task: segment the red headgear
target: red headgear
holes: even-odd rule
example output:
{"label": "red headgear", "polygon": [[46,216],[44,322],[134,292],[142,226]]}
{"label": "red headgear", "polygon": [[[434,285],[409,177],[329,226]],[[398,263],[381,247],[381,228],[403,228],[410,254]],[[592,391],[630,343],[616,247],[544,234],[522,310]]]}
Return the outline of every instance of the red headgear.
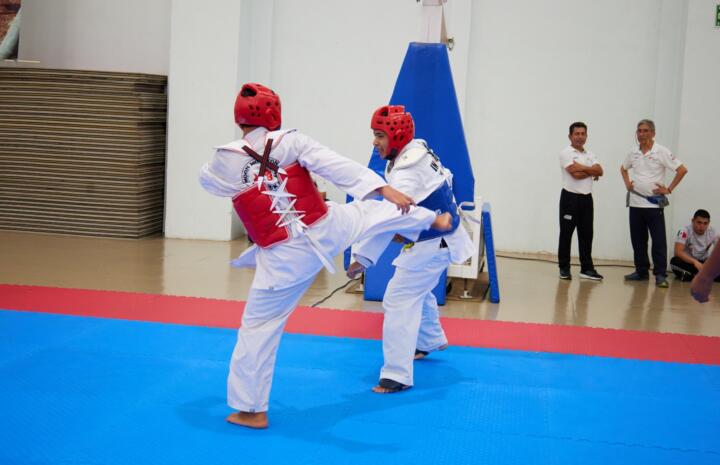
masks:
{"label": "red headgear", "polygon": [[235,120],[238,125],[261,126],[265,127],[270,130],[275,130],[281,127],[281,105],[279,97],[274,91],[269,88],[259,84],[253,83],[248,83],[243,86],[236,99],[234,109]]}
{"label": "red headgear", "polygon": [[371,129],[382,131],[388,136],[389,140],[388,150],[391,157],[395,156],[401,151],[403,147],[413,139],[414,135],[414,123],[411,114],[405,111],[404,106],[400,105],[394,106],[389,105],[378,108],[374,113],[371,122]]}

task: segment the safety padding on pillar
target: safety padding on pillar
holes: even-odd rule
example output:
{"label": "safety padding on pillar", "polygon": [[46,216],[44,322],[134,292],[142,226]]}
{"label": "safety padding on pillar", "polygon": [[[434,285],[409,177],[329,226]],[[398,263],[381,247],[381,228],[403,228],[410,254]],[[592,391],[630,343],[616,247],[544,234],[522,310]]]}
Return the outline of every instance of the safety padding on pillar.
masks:
{"label": "safety padding on pillar", "polygon": [[[426,140],[443,164],[453,172],[453,192],[458,203],[474,201],[474,178],[467,147],[446,46],[442,44],[410,43],[390,101],[390,105],[403,105],[412,114],[415,125],[415,137]],[[386,162],[380,158],[376,150],[372,151],[369,167],[383,176]]]}
{"label": "safety padding on pillar", "polygon": [[[403,105],[412,114],[415,124],[415,137],[426,140],[443,164],[453,172],[453,192],[458,203],[474,201],[474,178],[469,157],[451,71],[447,50],[444,44],[410,43],[390,101],[390,105]],[[394,272],[391,262],[398,255],[400,248],[390,245],[377,264],[366,271],[366,276],[364,296],[366,300],[382,300],[388,281]],[[368,166],[383,177],[386,163],[374,149]],[[439,304],[445,304],[445,273],[434,291]]]}
{"label": "safety padding on pillar", "polygon": [[491,209],[490,204],[486,202],[483,206],[482,215],[482,225],[486,256],[486,261],[488,266],[489,284],[487,292],[489,291],[491,303],[500,303],[499,280],[498,282],[497,267],[494,245],[494,240],[492,232]]}

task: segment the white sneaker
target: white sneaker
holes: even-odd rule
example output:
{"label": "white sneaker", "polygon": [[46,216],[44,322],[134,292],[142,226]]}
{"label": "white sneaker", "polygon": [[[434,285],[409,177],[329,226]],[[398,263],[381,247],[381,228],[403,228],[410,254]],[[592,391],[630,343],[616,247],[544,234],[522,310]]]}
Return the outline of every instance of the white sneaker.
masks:
{"label": "white sneaker", "polygon": [[580,278],[592,280],[599,281],[604,279],[604,277],[596,272],[595,270],[590,270],[586,271],[582,271],[578,274]]}

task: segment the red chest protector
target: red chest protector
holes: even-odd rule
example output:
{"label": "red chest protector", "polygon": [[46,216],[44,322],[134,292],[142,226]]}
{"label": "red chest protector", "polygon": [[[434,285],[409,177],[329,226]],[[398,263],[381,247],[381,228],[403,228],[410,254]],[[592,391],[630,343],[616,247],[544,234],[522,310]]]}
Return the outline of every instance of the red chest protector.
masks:
{"label": "red chest protector", "polygon": [[289,166],[284,168],[285,174],[277,174],[281,182],[287,179],[284,191],[292,195],[284,198],[279,204],[272,208],[273,196],[266,194],[267,190],[264,185],[259,189],[255,183],[232,198],[234,208],[254,243],[261,247],[267,248],[291,238],[290,225],[292,219],[276,211],[287,208],[281,204],[295,201],[292,209],[297,211],[296,215],[304,225],[310,226],[326,216],[328,208],[317,189],[308,171],[296,162]]}

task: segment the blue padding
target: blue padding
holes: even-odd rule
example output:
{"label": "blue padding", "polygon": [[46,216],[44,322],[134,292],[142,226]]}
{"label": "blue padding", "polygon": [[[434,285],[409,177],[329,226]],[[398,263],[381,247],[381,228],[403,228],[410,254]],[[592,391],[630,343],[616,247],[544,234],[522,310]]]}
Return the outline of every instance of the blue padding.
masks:
{"label": "blue padding", "polygon": [[499,303],[500,299],[499,284],[497,270],[497,266],[494,248],[494,241],[492,232],[491,209],[490,203],[484,203],[483,207],[482,216],[483,237],[484,239],[486,256],[486,260],[488,267],[490,301],[493,303]]}
{"label": "blue padding", "polygon": [[460,226],[460,215],[458,211],[458,207],[454,200],[451,188],[448,183],[444,183],[422,201],[417,204],[437,214],[449,212],[452,216],[451,229],[446,231],[441,231],[430,229],[421,232],[417,240],[419,242],[452,234]]}
{"label": "blue padding", "polygon": [[402,247],[400,243],[391,242],[386,249],[376,264],[365,272],[364,291],[364,299],[371,301],[382,301],[384,296],[387,285],[394,272],[395,268],[391,263],[394,258],[399,254]]}
{"label": "blue padding", "polygon": [[[377,264],[367,270],[365,274],[364,291],[364,299],[370,301],[382,301],[389,281],[392,277],[395,271],[392,261],[401,251],[403,244],[391,242],[379,260]],[[438,305],[445,305],[446,301],[446,287],[447,273],[445,270],[440,277],[436,286],[433,290],[433,294],[435,295]]]}
{"label": "blue padding", "polygon": [[[430,147],[439,157],[443,165],[449,168],[453,174],[453,190],[458,203],[474,201],[474,178],[461,119],[446,47],[442,44],[410,43],[390,101],[390,105],[404,105],[414,118],[416,138],[425,139]],[[374,149],[369,164],[370,168],[383,175],[386,163]]]}
{"label": "blue padding", "polygon": [[0,464],[177,465],[218,464],[441,464],[546,465],[669,464],[718,465],[720,454],[720,367],[514,351],[451,347],[414,364],[415,388],[396,395],[372,394],[382,361],[381,341],[285,334],[278,355],[269,412],[271,429],[254,431],[224,423],[229,410],[225,403],[227,363],[237,336],[235,330],[0,311]]}

